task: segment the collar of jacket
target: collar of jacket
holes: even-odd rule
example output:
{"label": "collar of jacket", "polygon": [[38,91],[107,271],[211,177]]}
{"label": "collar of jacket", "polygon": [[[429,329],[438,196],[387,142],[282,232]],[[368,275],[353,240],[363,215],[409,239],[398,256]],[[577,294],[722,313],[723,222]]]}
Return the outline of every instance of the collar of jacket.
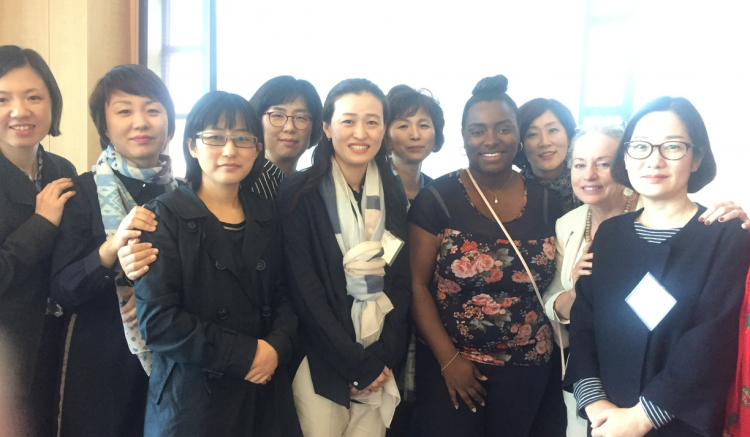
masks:
{"label": "collar of jacket", "polygon": [[[192,181],[185,186],[177,187],[175,200],[179,201],[170,202],[170,208],[180,217],[187,220],[211,216],[212,214],[205,205],[199,198],[196,193],[197,187]],[[258,222],[265,222],[273,220],[275,215],[272,202],[262,198],[248,188],[242,187],[239,193],[246,215],[251,212],[252,216],[246,216],[247,221],[252,220]]]}
{"label": "collar of jacket", "polygon": [[[0,188],[4,190],[8,199],[16,203],[34,206],[37,193],[35,185],[24,172],[0,153],[0,175],[3,175],[4,182]],[[43,166],[42,173],[42,182],[44,186],[60,177],[61,170],[57,164],[43,148],[41,144],[38,146],[42,151]]]}

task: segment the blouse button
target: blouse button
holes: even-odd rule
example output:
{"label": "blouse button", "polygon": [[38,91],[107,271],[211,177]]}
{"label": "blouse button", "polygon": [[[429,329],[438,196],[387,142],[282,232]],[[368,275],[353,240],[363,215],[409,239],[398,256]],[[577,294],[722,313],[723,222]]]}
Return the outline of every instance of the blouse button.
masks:
{"label": "blouse button", "polygon": [[221,263],[218,261],[216,261],[215,266],[217,269],[222,270],[226,269],[226,266],[225,266]]}
{"label": "blouse button", "polygon": [[259,260],[256,265],[256,269],[261,271],[265,269],[266,268],[266,264],[264,260]]}
{"label": "blouse button", "polygon": [[352,385],[356,387],[358,386],[358,382],[356,381],[354,381]]}
{"label": "blouse button", "polygon": [[187,225],[188,229],[193,230],[197,227],[196,226],[195,222],[191,221],[187,223]]}
{"label": "blouse button", "polygon": [[269,317],[271,314],[271,308],[267,306],[266,306],[262,308],[262,315],[265,317]]}

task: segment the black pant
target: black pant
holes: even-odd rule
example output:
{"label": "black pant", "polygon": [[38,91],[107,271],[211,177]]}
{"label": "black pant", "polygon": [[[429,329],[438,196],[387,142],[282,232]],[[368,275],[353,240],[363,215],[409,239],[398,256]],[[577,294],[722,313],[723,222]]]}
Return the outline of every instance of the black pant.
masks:
{"label": "black pant", "polygon": [[549,376],[548,383],[531,430],[529,437],[565,437],[567,425],[567,409],[564,400],[562,390],[562,365],[559,346],[555,345],[551,357],[552,370]]}
{"label": "black pant", "polygon": [[477,405],[477,413],[472,413],[463,401],[459,399],[459,410],[455,409],[450,398],[439,364],[428,347],[418,342],[416,356],[416,394],[417,402],[412,429],[412,436],[449,437],[463,436],[482,437],[527,437],[530,431],[548,384],[552,367],[551,363],[535,366],[498,366],[475,364],[481,373],[489,379],[482,384],[487,392],[485,407]]}

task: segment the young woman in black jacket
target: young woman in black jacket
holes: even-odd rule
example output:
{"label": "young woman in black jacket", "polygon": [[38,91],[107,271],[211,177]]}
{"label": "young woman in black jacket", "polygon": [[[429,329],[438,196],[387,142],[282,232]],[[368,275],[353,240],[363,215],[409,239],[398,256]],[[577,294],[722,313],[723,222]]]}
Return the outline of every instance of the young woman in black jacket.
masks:
{"label": "young woman in black jacket", "polygon": [[279,221],[273,201],[251,191],[263,168],[262,128],[250,105],[240,96],[217,91],[206,94],[194,106],[187,118],[183,144],[189,184],[150,202],[146,207],[157,215],[159,224],[154,232],[144,234],[142,239],[160,250],[160,255],[150,266],[150,271],[136,281],[134,290],[141,332],[154,355],[146,415],[145,435],[157,437],[178,436],[211,436],[302,437],[292,401],[291,381],[285,366],[292,355],[296,336],[297,322],[286,293]]}
{"label": "young woman in black jacket", "polygon": [[297,410],[305,437],[330,436],[383,436],[400,396],[390,369],[400,361],[406,349],[406,316],[411,300],[407,249],[398,250],[406,236],[406,197],[396,181],[386,157],[385,130],[388,108],[384,94],[376,85],[366,79],[348,79],[337,84],[327,96],[323,113],[324,137],[315,150],[311,168],[285,179],[278,196],[283,217],[284,241],[293,303],[300,319],[303,361],[297,370],[293,385]]}
{"label": "young woman in black jacket", "polygon": [[0,212],[0,340],[8,356],[5,362],[13,366],[2,368],[16,385],[6,391],[24,408],[33,408],[28,421],[36,425],[35,435],[51,435],[55,371],[58,357],[57,341],[62,325],[56,305],[48,303],[49,260],[65,204],[76,193],[72,191],[62,192],[72,186],[70,179],[76,175],[76,170],[67,159],[45,151],[40,143],[47,135],[58,136],[62,109],[62,96],[52,73],[40,55],[32,50],[9,45],[0,47]]}

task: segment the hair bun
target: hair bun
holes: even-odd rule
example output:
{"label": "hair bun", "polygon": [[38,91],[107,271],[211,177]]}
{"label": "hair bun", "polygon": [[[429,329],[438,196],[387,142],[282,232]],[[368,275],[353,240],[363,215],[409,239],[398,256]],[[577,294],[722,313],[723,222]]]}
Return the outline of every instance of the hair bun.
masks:
{"label": "hair bun", "polygon": [[474,96],[488,92],[506,93],[508,88],[508,79],[503,75],[497,75],[490,77],[486,77],[480,80],[474,88],[471,94]]}

